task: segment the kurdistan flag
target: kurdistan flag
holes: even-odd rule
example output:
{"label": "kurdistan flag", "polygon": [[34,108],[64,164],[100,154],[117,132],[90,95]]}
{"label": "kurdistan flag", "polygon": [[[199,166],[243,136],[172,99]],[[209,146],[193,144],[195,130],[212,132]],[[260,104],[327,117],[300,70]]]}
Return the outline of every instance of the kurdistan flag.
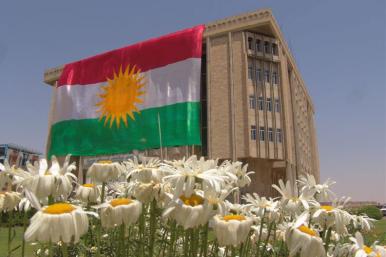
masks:
{"label": "kurdistan flag", "polygon": [[55,90],[51,116],[51,125],[48,156],[55,155],[59,156],[68,154],[88,156],[108,154],[126,153],[135,149],[140,150],[165,146],[200,145],[200,88],[202,37],[204,26],[199,26],[108,52],[76,62],[65,65]]}

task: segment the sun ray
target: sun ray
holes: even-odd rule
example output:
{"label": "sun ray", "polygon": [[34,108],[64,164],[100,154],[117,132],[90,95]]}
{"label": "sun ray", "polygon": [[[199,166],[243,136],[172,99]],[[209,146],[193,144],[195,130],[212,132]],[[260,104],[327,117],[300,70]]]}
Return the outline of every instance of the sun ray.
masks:
{"label": "sun ray", "polygon": [[101,87],[101,92],[98,93],[100,100],[96,105],[98,108],[98,113],[100,114],[99,121],[104,120],[104,127],[109,123],[110,129],[115,123],[118,129],[122,123],[126,126],[128,126],[128,116],[131,120],[135,120],[135,113],[141,113],[137,105],[143,103],[143,98],[141,97],[145,94],[144,90],[145,84],[145,77],[141,74],[141,70],[135,66],[128,66],[124,67],[120,66],[118,70],[113,71],[112,78],[107,78],[106,80],[107,84]]}

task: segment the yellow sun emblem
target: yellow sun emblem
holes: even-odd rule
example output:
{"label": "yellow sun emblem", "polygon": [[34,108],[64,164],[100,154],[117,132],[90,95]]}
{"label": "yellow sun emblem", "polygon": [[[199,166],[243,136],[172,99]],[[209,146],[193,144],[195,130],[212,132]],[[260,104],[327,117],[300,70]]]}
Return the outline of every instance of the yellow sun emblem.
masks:
{"label": "yellow sun emblem", "polygon": [[103,91],[100,95],[101,100],[95,105],[99,107],[98,111],[100,114],[100,120],[104,119],[104,126],[108,121],[110,124],[110,129],[115,122],[119,129],[121,119],[127,128],[127,116],[134,120],[135,120],[134,112],[141,113],[136,105],[141,103],[144,101],[139,97],[145,93],[145,92],[141,90],[144,86],[144,76],[140,73],[140,69],[137,69],[134,65],[131,69],[128,65],[123,73],[121,66],[118,75],[115,71],[112,79],[107,78],[108,84],[101,87]]}

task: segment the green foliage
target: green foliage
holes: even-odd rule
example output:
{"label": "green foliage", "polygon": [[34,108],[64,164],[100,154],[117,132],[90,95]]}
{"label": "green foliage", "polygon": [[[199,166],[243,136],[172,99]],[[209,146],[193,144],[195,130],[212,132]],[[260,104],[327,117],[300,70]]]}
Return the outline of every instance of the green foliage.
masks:
{"label": "green foliage", "polygon": [[[23,224],[23,218],[24,212],[20,211],[13,211],[12,213],[2,212],[0,216],[0,224],[8,224],[9,216],[10,215],[12,215],[12,222],[13,226],[22,226]],[[27,212],[27,218],[28,220],[33,216],[36,211],[32,209],[28,211]]]}
{"label": "green foliage", "polygon": [[353,209],[351,212],[354,214],[359,215],[365,215],[371,218],[378,220],[382,219],[383,216],[381,211],[380,210],[380,209],[373,205],[369,205],[371,206],[365,206]]}

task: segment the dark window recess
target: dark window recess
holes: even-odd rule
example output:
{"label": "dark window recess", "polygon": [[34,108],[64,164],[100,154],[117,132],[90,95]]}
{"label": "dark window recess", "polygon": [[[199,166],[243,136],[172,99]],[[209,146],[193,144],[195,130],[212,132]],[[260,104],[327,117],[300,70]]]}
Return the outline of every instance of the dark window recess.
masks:
{"label": "dark window recess", "polygon": [[271,98],[267,98],[266,102],[267,106],[267,111],[270,111],[271,113],[272,109],[272,103]]}
{"label": "dark window recess", "polygon": [[264,127],[260,127],[259,130],[259,137],[260,141],[265,141],[265,128]]}
{"label": "dark window recess", "polygon": [[277,44],[273,43],[272,46],[272,54],[277,56],[278,54],[278,48]]}
{"label": "dark window recess", "polygon": [[251,50],[252,50],[253,45],[252,47],[252,45],[253,39],[250,37],[248,37],[248,49]]}
{"label": "dark window recess", "polygon": [[268,128],[268,139],[271,143],[272,142],[274,141],[273,136],[273,129],[272,128]]}
{"label": "dark window recess", "polygon": [[264,44],[264,49],[265,53],[270,54],[271,54],[271,52],[270,43],[267,41],[265,41]]}
{"label": "dark window recess", "polygon": [[255,45],[255,49],[257,52],[261,52],[261,40],[257,39]]}
{"label": "dark window recess", "polygon": [[259,110],[264,110],[264,100],[262,96],[261,95],[258,99],[258,104]]}
{"label": "dark window recess", "polygon": [[270,82],[270,74],[269,70],[265,70],[264,74],[265,78],[265,82]]}
{"label": "dark window recess", "polygon": [[256,126],[252,125],[251,128],[250,134],[251,133],[250,135],[251,137],[251,140],[256,140],[257,136]]}

